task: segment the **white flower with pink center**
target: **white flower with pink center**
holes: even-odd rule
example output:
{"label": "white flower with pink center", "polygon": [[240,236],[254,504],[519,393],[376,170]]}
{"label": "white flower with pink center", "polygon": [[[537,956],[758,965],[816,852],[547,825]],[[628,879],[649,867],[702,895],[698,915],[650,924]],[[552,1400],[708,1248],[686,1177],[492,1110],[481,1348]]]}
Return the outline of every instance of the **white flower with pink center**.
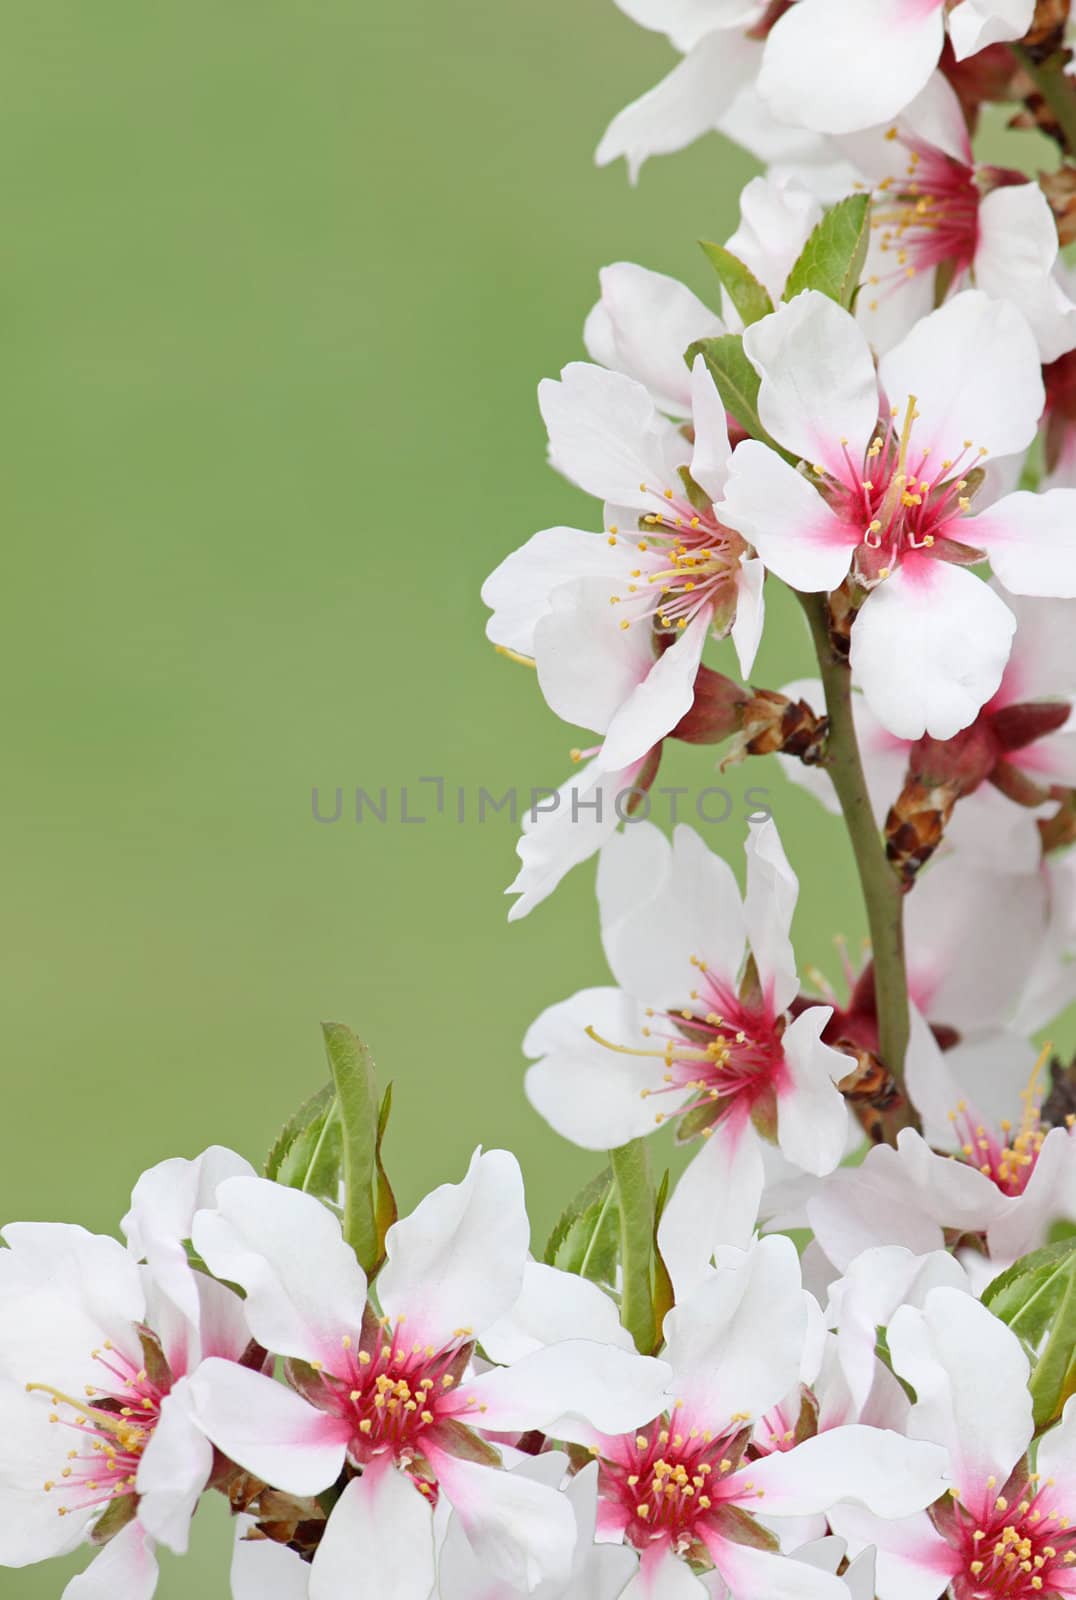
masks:
{"label": "white flower with pink center", "polygon": [[652,824],[636,823],[606,846],[599,867],[599,897],[604,951],[620,987],[586,990],[542,1013],[526,1035],[524,1052],[536,1060],[526,1075],[527,1098],[558,1133],[587,1149],[611,1148],[673,1122],[685,1138],[701,1135],[705,1144],[672,1196],[662,1223],[663,1248],[674,1277],[690,1276],[720,1242],[743,1243],[754,1229],[763,1180],[759,1137],[775,1140],[797,1168],[818,1173],[832,1171],[843,1155],[849,1117],[834,1081],[847,1072],[848,1059],[819,1041],[831,1010],[813,1006],[791,1021],[786,1010],[799,985],[788,933],[799,888],[771,821],[749,831],[747,896],[743,901],[731,871],[688,826],[677,827],[672,844]]}
{"label": "white flower with pink center", "polygon": [[861,1251],[880,1244],[898,1244],[923,1255],[954,1241],[966,1241],[991,1262],[988,1278],[1021,1255],[1046,1242],[1050,1224],[1057,1219],[1076,1219],[1076,1141],[1068,1125],[1046,1129],[1041,1125],[1041,1061],[1029,1072],[1030,1048],[1004,1033],[942,1053],[919,1014],[915,1014],[907,1060],[908,1089],[923,1119],[923,1135],[907,1128],[898,1135],[896,1148],[876,1146],[859,1168],[832,1174],[807,1203],[807,1214],[820,1246],[839,1271],[848,1271]]}
{"label": "white flower with pink center", "polygon": [[842,149],[873,191],[872,238],[866,269],[866,281],[857,303],[859,319],[876,349],[889,348],[936,305],[936,269],[945,267],[947,296],[973,284],[995,299],[1012,301],[1032,327],[1043,362],[1053,362],[1076,344],[1076,308],[1057,274],[1059,248],[1056,225],[1045,194],[1020,172],[976,163],[960,101],[946,79],[938,72],[893,125],[860,133],[842,142]]}
{"label": "white flower with pink center", "polygon": [[1071,537],[1076,491],[1008,494],[977,515],[970,514],[983,460],[1018,453],[1032,442],[1044,399],[1035,339],[1014,307],[967,290],[923,320],[875,366],[867,341],[854,319],[823,295],[810,290],[747,329],[743,346],[761,378],[758,406],[764,426],[803,466],[799,471],[758,440],[742,442],[733,455],[726,494],[716,511],[750,538],[768,569],[797,589],[814,592],[836,589],[849,575],[866,596],[851,628],[851,662],[871,709],[887,729],[902,738],[950,738],[969,723],[1000,686],[1017,621],[997,592],[965,569],[989,557],[998,579],[1012,593],[1071,598],[1076,592],[1076,544]]}
{"label": "white flower with pink center", "polygon": [[[186,1550],[192,1514],[213,1470],[213,1448],[193,1418],[190,1385],[203,1357],[237,1363],[252,1342],[239,1297],[222,1285],[189,1269],[182,1312],[166,1288],[117,1241],[68,1225],[20,1223],[3,1229],[6,1250],[0,1250],[0,1564],[17,1567],[70,1552],[87,1539],[102,1547],[91,1567],[64,1590],[71,1600],[149,1600],[157,1586],[156,1542],[182,1554]],[[157,1218],[156,1237],[164,1242],[168,1219]],[[223,1151],[236,1171],[247,1164]]]}
{"label": "white flower with pink center", "polygon": [[1076,1593],[1076,1403],[1069,1401],[1060,1424],[1039,1442],[1034,1473],[1026,1460],[1034,1433],[1027,1358],[1016,1336],[970,1295],[942,1286],[928,1295],[923,1309],[907,1306],[897,1311],[888,1327],[888,1345],[894,1368],[912,1387],[917,1397],[909,1418],[909,1435],[945,1446],[951,1463],[952,1485],[949,1495],[926,1512],[888,1524],[858,1508],[836,1507],[830,1517],[834,1527],[853,1547],[876,1546],[878,1600],[936,1600],[944,1593],[962,1600],[1033,1600]]}
{"label": "white flower with pink center", "polygon": [[215,1208],[196,1217],[194,1242],[214,1271],[245,1289],[249,1323],[264,1346],[286,1359],[289,1385],[217,1362],[204,1363],[193,1384],[198,1418],[213,1441],[248,1471],[295,1495],[340,1491],[310,1569],[310,1600],[346,1600],[359,1570],[373,1593],[396,1600],[426,1600],[434,1581],[433,1509],[444,1496],[458,1518],[476,1556],[507,1582],[530,1593],[542,1583],[567,1580],[577,1533],[570,1503],[546,1485],[502,1470],[500,1454],[484,1435],[543,1430],[570,1441],[579,1429],[650,1414],[668,1376],[665,1364],[585,1338],[539,1346],[509,1368],[475,1371],[475,1343],[509,1314],[523,1287],[529,1231],[518,1164],[507,1152],[476,1153],[464,1182],[437,1189],[388,1231],[386,1263],[376,1282],[378,1309],[368,1305],[366,1280],[333,1215],[310,1196],[255,1178],[222,1184]]}
{"label": "white flower with pink center", "polygon": [[901,111],[921,91],[938,63],[947,32],[958,61],[994,43],[1021,38],[1031,25],[1036,0],[916,0],[810,0],[798,0],[779,19],[769,35],[759,79],[759,92],[777,119],[823,133],[840,134],[871,127]]}
{"label": "white flower with pink center", "polygon": [[929,1503],[944,1488],[944,1453],[883,1429],[853,1425],[836,1428],[760,1457],[752,1441],[753,1428],[799,1374],[809,1324],[794,1245],[776,1236],[756,1243],[746,1255],[730,1250],[665,1319],[666,1355],[673,1372],[670,1401],[648,1427],[594,1442],[600,1461],[599,1537],[621,1539],[640,1552],[641,1574],[630,1594],[662,1600],[706,1592],[688,1566],[715,1569],[735,1600],[751,1600],[760,1593],[778,1600],[847,1600],[847,1591],[835,1576],[782,1556],[778,1529],[784,1520],[816,1516],[847,1497],[869,1506],[881,1517],[901,1517]]}

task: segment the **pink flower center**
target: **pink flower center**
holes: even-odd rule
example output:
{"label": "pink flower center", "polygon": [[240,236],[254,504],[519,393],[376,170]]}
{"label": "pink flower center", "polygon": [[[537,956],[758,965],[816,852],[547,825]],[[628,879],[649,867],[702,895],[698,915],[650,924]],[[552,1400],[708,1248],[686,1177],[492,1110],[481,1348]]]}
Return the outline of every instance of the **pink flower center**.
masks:
{"label": "pink flower center", "polygon": [[782,1045],[783,1019],[775,1018],[764,1001],[746,1005],[696,957],[691,958],[701,980],[690,992],[688,1005],[665,1014],[646,1013],[656,1020],[643,1028],[644,1037],[657,1041],[653,1046],[635,1050],[612,1042],[589,1030],[596,1041],[622,1053],[653,1057],[664,1062],[664,1089],[640,1091],[645,1098],[694,1091],[689,1102],[675,1113],[655,1112],[655,1121],[660,1124],[670,1115],[682,1118],[692,1115],[693,1132],[708,1133],[716,1121],[736,1107],[749,1116],[778,1093],[788,1075]]}
{"label": "pink flower center", "polygon": [[956,1600],[1033,1600],[1038,1597],[1070,1592],[1074,1582],[1070,1569],[1076,1561],[1076,1533],[1056,1502],[1052,1483],[1044,1483],[1034,1474],[1024,1486],[1018,1502],[1000,1495],[980,1518],[958,1502],[940,1517],[941,1531],[963,1558],[963,1570],[953,1579],[952,1592]]}
{"label": "pink flower center", "polygon": [[[888,268],[870,280],[872,286],[886,285],[890,290],[921,272],[932,271],[943,263],[952,264],[953,278],[957,281],[973,263],[979,239],[979,209],[982,197],[974,168],[892,127],[885,136],[903,147],[909,157],[904,175],[886,178],[877,186],[871,226],[878,234],[879,251],[888,259]],[[871,302],[871,309],[877,309],[877,300]]]}
{"label": "pink flower center", "polygon": [[60,1516],[101,1507],[136,1494],[136,1478],[140,1460],[160,1418],[161,1404],[170,1387],[169,1381],[153,1382],[144,1370],[108,1343],[92,1357],[107,1375],[101,1387],[86,1385],[85,1400],[76,1400],[48,1385],[29,1383],[26,1390],[50,1395],[53,1407],[49,1420],[54,1427],[70,1431],[73,1448],[67,1451],[57,1479],[45,1481],[43,1488],[60,1499],[57,1509]]}
{"label": "pink flower center", "polygon": [[822,492],[845,522],[862,527],[863,535],[855,557],[856,578],[868,587],[888,577],[905,556],[915,553],[972,561],[980,558],[971,546],[962,544],[950,526],[970,510],[970,496],[982,474],[974,470],[988,451],[965,438],[959,455],[932,463],[930,445],[914,443],[914,426],[919,417],[914,396],[910,396],[898,427],[899,407],[880,423],[861,464],[853,460],[846,440],[840,440],[846,466],[839,478],[819,464],[813,468]]}
{"label": "pink flower center", "polygon": [[631,571],[626,594],[612,596],[612,604],[630,606],[632,615],[620,624],[625,629],[637,620],[649,619],[664,630],[683,629],[705,607],[723,612],[734,605],[740,557],[747,547],[741,536],[719,523],[710,510],[698,510],[688,501],[666,488],[667,513],[643,516],[640,531],[609,528],[609,543],[632,542],[641,559]]}
{"label": "pink flower center", "polygon": [[641,1551],[663,1541],[681,1555],[691,1551],[705,1558],[705,1533],[719,1528],[723,1507],[760,1495],[749,1482],[729,1485],[729,1475],[736,1471],[744,1443],[742,1430],[720,1436],[684,1425],[684,1432],[676,1432],[677,1412],[672,1417],[657,1419],[646,1432],[624,1436],[607,1445],[601,1461],[599,1483],[601,1498],[628,1541]]}
{"label": "pink flower center", "polygon": [[[475,1398],[458,1389],[474,1350],[469,1329],[460,1329],[454,1341],[442,1348],[405,1340],[402,1317],[391,1329],[388,1318],[372,1322],[357,1343],[346,1337],[332,1373],[322,1364],[314,1365],[315,1382],[298,1384],[307,1399],[324,1411],[347,1420],[352,1430],[348,1453],[353,1465],[362,1466],[387,1453],[402,1467],[423,1466],[427,1446],[445,1448],[457,1418],[482,1410]],[[422,1474],[415,1481],[423,1493],[431,1493],[435,1480]]]}
{"label": "pink flower center", "polygon": [[[1047,1135],[1051,1130],[1041,1125],[1041,1091],[1038,1080],[1051,1050],[1048,1044],[1038,1058],[1027,1086],[1021,1093],[1022,1111],[1020,1121],[1016,1126],[1008,1119],[1000,1121],[996,1130],[977,1118],[966,1102],[962,1100],[949,1115],[956,1134],[961,1142],[960,1159],[975,1167],[1005,1194],[1014,1197],[1023,1193],[1034,1170]],[[1065,1121],[1071,1134],[1076,1119],[1070,1115]]]}

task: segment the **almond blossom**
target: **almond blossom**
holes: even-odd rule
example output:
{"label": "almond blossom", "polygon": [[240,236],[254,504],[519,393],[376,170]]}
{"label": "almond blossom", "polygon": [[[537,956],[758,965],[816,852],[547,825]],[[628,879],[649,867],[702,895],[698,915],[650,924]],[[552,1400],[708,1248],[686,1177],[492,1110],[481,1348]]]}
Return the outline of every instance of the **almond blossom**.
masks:
{"label": "almond blossom", "polygon": [[683,1566],[714,1567],[735,1600],[751,1600],[760,1593],[778,1600],[848,1600],[842,1583],[826,1572],[783,1556],[774,1526],[825,1510],[848,1497],[885,1518],[900,1518],[930,1502],[944,1487],[944,1453],[884,1429],[854,1425],[836,1428],[760,1457],[750,1442],[754,1424],[798,1378],[809,1315],[794,1245],[783,1237],[761,1240],[746,1254],[730,1251],[665,1318],[665,1356],[673,1371],[668,1403],[646,1428],[593,1440],[600,1462],[600,1536],[621,1539],[641,1554],[641,1575],[628,1591],[634,1600],[677,1600],[706,1590]]}
{"label": "almond blossom", "polygon": [[823,133],[836,134],[867,128],[900,112],[923,88],[938,63],[947,32],[958,62],[994,43],[1022,38],[1032,23],[1036,0],[930,0],[859,0],[851,7],[842,0],[797,0],[780,16],[769,35],[759,78],[759,92],[777,119]]}
{"label": "almond blossom", "polygon": [[[181,1554],[187,1549],[191,1517],[214,1472],[214,1450],[194,1418],[191,1387],[202,1362],[212,1359],[225,1370],[245,1357],[252,1342],[241,1300],[229,1288],[172,1260],[159,1279],[116,1240],[62,1223],[17,1223],[1,1230],[7,1248],[0,1251],[0,1564],[18,1567],[70,1552],[87,1540],[100,1548],[91,1566],[64,1589],[68,1600],[149,1600],[157,1587],[157,1543]],[[145,1176],[136,1208],[164,1258],[180,1245],[184,1203],[175,1172],[157,1168]],[[210,1151],[196,1162],[176,1163],[211,1197],[215,1176],[250,1168],[230,1151]]]}
{"label": "almond blossom", "polygon": [[1001,683],[1017,621],[997,593],[964,568],[989,557],[998,579],[1013,594],[1072,597],[1076,592],[1076,545],[1069,536],[1076,503],[1071,490],[1008,494],[975,516],[970,505],[984,458],[1021,452],[1034,436],[1044,397],[1037,352],[1028,326],[1012,307],[969,289],[917,324],[905,339],[881,358],[877,374],[865,337],[851,316],[818,291],[808,291],[746,330],[743,347],[760,376],[759,415],[771,435],[805,466],[801,472],[756,439],[737,446],[719,514],[743,530],[769,569],[797,589],[813,592],[836,589],[848,576],[866,595],[851,632],[851,666],[875,715],[890,732],[906,738],[949,738],[968,724]]}
{"label": "almond blossom", "polygon": [[947,296],[973,284],[994,298],[1011,301],[1031,325],[1043,362],[1052,362],[1076,345],[1076,307],[1057,274],[1059,249],[1056,224],[1042,189],[1021,172],[976,162],[959,98],[946,79],[937,72],[893,125],[865,130],[840,143],[873,194],[872,243],[866,267],[866,283],[857,303],[859,319],[876,350],[890,347],[935,306],[940,268]]}
{"label": "almond blossom", "polygon": [[368,1283],[334,1216],[313,1197],[264,1180],[239,1178],[221,1185],[215,1207],[195,1218],[195,1245],[214,1271],[245,1289],[249,1325],[266,1348],[285,1358],[290,1386],[221,1362],[204,1362],[193,1385],[196,1413],[209,1438],[247,1470],[291,1494],[308,1495],[341,1486],[310,1570],[310,1600],[346,1600],[358,1567],[375,1592],[395,1600],[426,1600],[434,1581],[433,1509],[443,1497],[455,1511],[476,1557],[507,1582],[530,1594],[544,1583],[565,1583],[572,1569],[577,1527],[569,1501],[547,1485],[501,1470],[501,1456],[485,1435],[543,1429],[569,1440],[580,1425],[625,1426],[650,1412],[667,1376],[664,1364],[582,1338],[541,1347],[509,1368],[476,1371],[475,1344],[510,1310],[522,1289],[529,1231],[518,1164],[504,1151],[477,1152],[462,1183],[438,1188],[387,1232],[387,1261],[377,1278],[377,1309],[368,1304]]}
{"label": "almond blossom", "polygon": [[763,1177],[758,1137],[775,1140],[794,1165],[817,1174],[833,1170],[843,1154],[849,1117],[834,1081],[848,1071],[848,1059],[820,1041],[831,1009],[815,1005],[790,1021],[786,1011],[799,986],[788,933],[799,887],[771,821],[751,828],[747,844],[748,883],[743,901],[728,864],[711,854],[692,828],[678,826],[671,846],[654,826],[640,822],[604,847],[598,875],[604,951],[620,988],[588,989],[545,1011],[528,1030],[523,1049],[534,1060],[524,1084],[531,1103],[558,1133],[585,1148],[605,1150],[675,1122],[682,1138],[703,1137],[704,1146],[674,1193],[662,1223],[662,1246],[675,1279],[687,1280],[718,1243],[743,1241],[754,1229]]}
{"label": "almond blossom", "polygon": [[830,1520],[853,1549],[869,1544],[877,1550],[878,1600],[936,1600],[945,1593],[967,1600],[1029,1600],[1076,1591],[1076,1401],[1068,1402],[1060,1424],[1039,1441],[1034,1472],[1027,1455],[1034,1433],[1027,1358],[1018,1338],[971,1296],[951,1287],[934,1288],[922,1309],[907,1305],[897,1311],[888,1326],[888,1345],[895,1370],[910,1383],[918,1398],[909,1418],[909,1436],[938,1443],[948,1451],[953,1480],[950,1495],[926,1511],[889,1523],[856,1507],[835,1507]]}

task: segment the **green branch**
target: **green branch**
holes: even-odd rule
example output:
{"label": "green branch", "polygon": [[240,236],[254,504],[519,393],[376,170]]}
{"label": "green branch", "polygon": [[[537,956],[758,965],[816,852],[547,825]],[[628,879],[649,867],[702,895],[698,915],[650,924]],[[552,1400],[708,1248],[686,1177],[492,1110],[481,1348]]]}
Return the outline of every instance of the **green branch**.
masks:
{"label": "green branch", "polygon": [[855,859],[865,905],[872,946],[880,1057],[900,1090],[904,1101],[895,1119],[886,1117],[889,1128],[918,1125],[906,1095],[904,1071],[909,1034],[909,1002],[903,938],[903,899],[899,881],[889,863],[871,804],[854,727],[850,668],[832,650],[825,595],[799,594],[812,634],[824,689],[829,723],[826,766],[837,793]]}

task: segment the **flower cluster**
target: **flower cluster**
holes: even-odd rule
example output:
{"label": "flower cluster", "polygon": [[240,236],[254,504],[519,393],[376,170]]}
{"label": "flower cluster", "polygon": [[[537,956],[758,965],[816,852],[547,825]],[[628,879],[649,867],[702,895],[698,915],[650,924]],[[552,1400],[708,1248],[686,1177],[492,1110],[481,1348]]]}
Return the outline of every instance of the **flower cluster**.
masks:
{"label": "flower cluster", "polygon": [[[710,306],[680,282],[631,262],[606,266],[578,359],[539,387],[552,467],[601,504],[588,527],[535,531],[485,581],[491,641],[534,673],[551,711],[592,738],[558,805],[532,812],[519,842],[512,919],[529,914],[582,861],[597,858],[597,922],[611,979],[545,1006],[525,1031],[523,1092],[538,1115],[598,1168],[536,1255],[515,1156],[489,1149],[400,1217],[383,1150],[389,1114],[365,1046],[341,1024],[324,1025],[330,1082],[288,1122],[261,1172],[220,1147],[145,1172],[115,1239],[50,1222],[0,1229],[0,1564],[14,1568],[91,1547],[64,1600],[150,1600],[160,1547],[182,1555],[202,1496],[223,1495],[235,1517],[233,1600],[952,1600],[1076,1597],[1076,1069],[1043,1038],[1076,997],[1076,296],[1060,247],[1076,240],[1076,87],[1063,0],[618,0],[632,20],[666,34],[682,60],[612,122],[597,157],[641,164],[717,128],[770,164],[744,188],[737,227],[703,251],[715,274]],[[797,962],[792,933],[800,887],[772,815],[749,822],[742,877],[688,825],[666,837],[644,813],[669,738],[749,762],[768,755],[845,826],[870,930],[869,948],[830,977]],[[1057,143],[1058,170],[1038,176],[979,160],[973,144],[984,109],[998,104]],[[751,683],[771,595],[783,585],[803,612],[804,677],[776,688]]]}

